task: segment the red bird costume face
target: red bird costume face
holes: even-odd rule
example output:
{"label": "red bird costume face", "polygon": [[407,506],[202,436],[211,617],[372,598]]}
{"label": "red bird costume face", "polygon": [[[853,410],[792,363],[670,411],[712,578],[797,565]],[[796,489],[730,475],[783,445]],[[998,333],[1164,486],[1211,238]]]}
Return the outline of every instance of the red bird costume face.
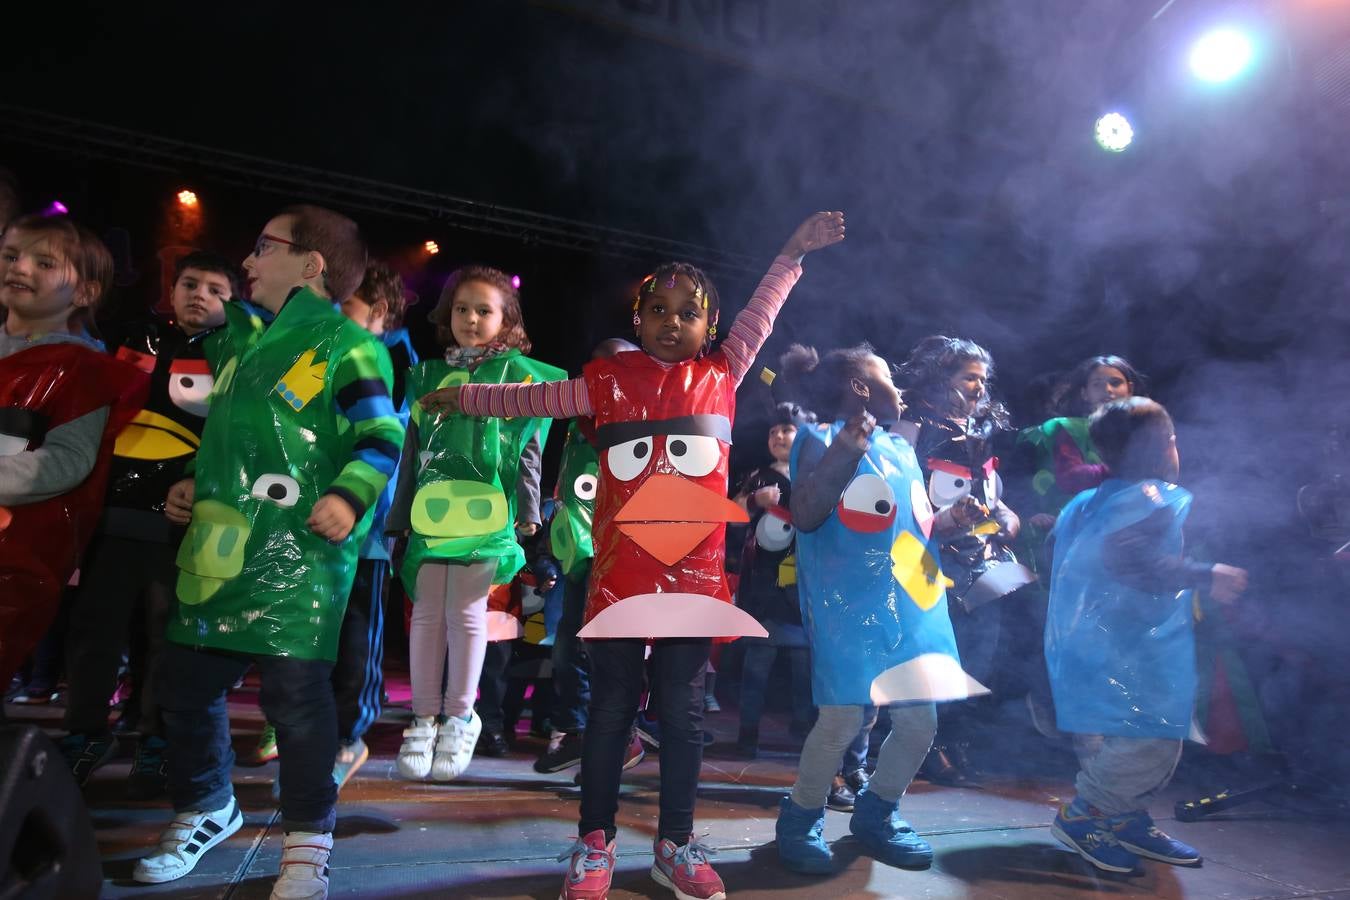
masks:
{"label": "red bird costume face", "polygon": [[668,367],[637,351],[590,363],[585,373],[596,415],[596,441],[600,462],[594,534],[596,553],[587,608],[587,637],[680,637],[764,634],[756,622],[730,604],[724,569],[725,522],[749,519],[726,495],[734,388],[720,353]]}

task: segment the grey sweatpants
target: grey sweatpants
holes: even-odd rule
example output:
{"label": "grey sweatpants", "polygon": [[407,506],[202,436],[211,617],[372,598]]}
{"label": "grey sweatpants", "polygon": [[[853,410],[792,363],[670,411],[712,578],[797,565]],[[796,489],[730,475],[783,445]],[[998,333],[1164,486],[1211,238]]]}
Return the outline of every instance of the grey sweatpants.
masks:
{"label": "grey sweatpants", "polygon": [[1147,808],[1148,802],[1170,781],[1180,757],[1183,742],[1176,739],[1151,739],[1079,734],[1074,736],[1074,748],[1079,760],[1080,770],[1075,782],[1078,796],[1107,816],[1115,816]]}
{"label": "grey sweatpants", "polygon": [[[834,776],[838,772],[845,750],[858,734],[863,722],[863,706],[821,706],[816,724],[806,739],[800,758],[798,778],[792,793],[792,802],[805,809],[819,809],[825,805]],[[936,710],[933,703],[889,706],[888,711],[892,727],[879,752],[877,766],[869,783],[869,791],[885,802],[894,803],[904,794],[931,746],[937,725]]]}

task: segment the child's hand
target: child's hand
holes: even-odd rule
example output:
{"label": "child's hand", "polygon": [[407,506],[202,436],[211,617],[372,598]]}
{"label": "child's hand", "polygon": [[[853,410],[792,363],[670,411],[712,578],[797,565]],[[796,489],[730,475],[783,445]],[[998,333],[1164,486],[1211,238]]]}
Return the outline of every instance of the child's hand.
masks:
{"label": "child's hand", "polygon": [[1223,564],[1215,564],[1211,570],[1211,578],[1210,595],[1215,601],[1226,604],[1234,602],[1248,587],[1248,572],[1243,569]]}
{"label": "child's hand", "polygon": [[425,411],[442,415],[449,414],[456,414],[461,411],[459,400],[460,385],[453,385],[430,392],[418,400]]}
{"label": "child's hand", "polygon": [[972,496],[967,495],[951,506],[952,519],[960,527],[968,528],[988,518],[988,509]]}
{"label": "child's hand", "polygon": [[755,491],[752,496],[754,502],[759,509],[764,510],[776,505],[781,501],[781,489],[776,485],[767,485]]}
{"label": "child's hand", "polygon": [[521,522],[516,525],[517,532],[521,537],[528,538],[532,537],[537,534],[540,528],[539,523],[531,522]]}
{"label": "child's hand", "polygon": [[844,439],[847,444],[863,451],[867,449],[870,436],[876,425],[876,419],[865,409],[850,418],[840,432],[839,437]]}
{"label": "child's hand", "polygon": [[780,254],[795,259],[800,260],[805,254],[842,241],[845,236],[844,213],[837,212],[817,212],[805,220],[796,230],[784,246]]}
{"label": "child's hand", "polygon": [[345,499],[333,494],[326,494],[316,502],[306,523],[315,534],[333,543],[338,543],[346,539],[356,523],[355,511]]}
{"label": "child's hand", "polygon": [[165,514],[168,519],[178,525],[186,525],[190,523],[195,493],[195,479],[187,478],[177,482],[170,488],[166,498]]}

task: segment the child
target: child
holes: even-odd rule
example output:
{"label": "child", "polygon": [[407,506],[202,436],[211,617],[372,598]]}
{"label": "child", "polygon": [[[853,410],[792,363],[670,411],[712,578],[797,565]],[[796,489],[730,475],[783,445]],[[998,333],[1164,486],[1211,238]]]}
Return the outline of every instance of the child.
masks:
{"label": "child", "polygon": [[165,790],[163,733],[152,678],[171,605],[177,569],[173,558],[183,534],[163,516],[168,489],[182,478],[200,442],[212,383],[203,349],[207,338],[225,322],[224,304],[240,294],[242,279],[238,266],[212,253],[194,250],[176,261],[170,298],[173,320],[153,319],[141,334],[126,339],[115,355],[149,375],[150,393],[145,406],[116,439],[103,517],[82,568],[82,579],[73,605],[66,649],[69,689],[62,749],[80,785],[116,753],[117,741],[108,728],[108,698],[115,692],[122,650],[137,608],[143,610],[145,640],[130,642],[147,650],[133,652],[135,690],[123,720],[139,726],[141,734],[128,782],[128,794],[134,799],[150,799]]}
{"label": "child", "polygon": [[[401,571],[404,585],[412,585],[413,612],[409,636],[413,723],[405,732],[398,758],[398,770],[405,778],[447,781],[460,777],[470,762],[483,725],[473,707],[488,642],[487,601],[492,585],[509,583],[525,561],[516,535],[530,536],[538,529],[539,459],[550,421],[532,416],[480,418],[468,416],[433,417],[414,405],[389,530],[412,530]],[[407,377],[410,398],[450,384],[555,381],[567,373],[524,356],[531,347],[522,319],[518,292],[507,274],[487,266],[467,266],[451,274],[430,317],[446,350],[444,358],[422,361]]]}
{"label": "child", "polygon": [[822,836],[825,803],[844,754],[864,724],[864,706],[887,704],[892,728],[881,747],[874,775],[857,795],[849,828],[870,854],[893,866],[926,866],[933,850],[898,814],[898,804],[927,753],[936,729],[935,701],[962,699],[984,690],[961,671],[932,534],[932,513],[923,492],[921,472],[910,445],[883,430],[899,421],[900,401],[887,365],[866,344],[831,352],[821,361],[814,350],[795,344],[781,360],[782,376],[801,393],[801,400],[834,424],[802,426],[791,451],[792,517],[798,532],[798,568],[803,616],[813,652],[813,692],[820,714],[804,745],[793,795],[782,799],[776,830],[779,860],[792,871],[823,874],[832,871],[832,853]]}
{"label": "child", "polygon": [[1158,830],[1147,812],[1147,803],[1171,778],[1190,727],[1195,700],[1196,679],[1191,589],[1208,590],[1215,601],[1229,604],[1247,588],[1247,572],[1230,566],[1199,563],[1182,555],[1182,530],[1193,496],[1175,483],[1180,468],[1173,425],[1165,409],[1150,399],[1135,397],[1107,403],[1090,418],[1089,435],[1112,475],[1098,487],[1079,493],[1063,510],[1053,533],[1053,567],[1045,646],[1059,729],[1073,733],[1081,770],[1076,778],[1077,798],[1060,808],[1050,832],[1096,867],[1111,872],[1132,872],[1140,856],[1179,865],[1198,865],[1201,856],[1194,849]]}
{"label": "child", "polygon": [[171,618],[160,666],[159,688],[168,741],[169,779],[175,817],[154,854],[139,861],[133,877],[146,884],[171,881],[190,873],[202,855],[238,830],[243,819],[229,778],[233,761],[225,694],[252,663],[261,675],[260,706],[278,732],[283,853],[273,897],[326,897],[337,788],[332,776],[339,741],[331,677],[345,607],[374,506],[398,460],[403,431],[389,397],[392,374],[376,340],[333,308],[358,286],[366,265],[366,248],[355,222],[326,209],[304,205],[289,207],[269,221],[243,264],[252,298],[226,305],[226,326],[208,340],[207,353],[215,383],[193,478],[174,485],[166,504],[166,516],[189,527],[178,554],[177,610]]}
{"label": "child", "polygon": [[804,735],[810,728],[810,650],[802,624],[795,567],[795,531],[788,511],[790,502],[789,455],[798,429],[788,406],[778,408],[775,419],[768,432],[768,449],[773,462],[749,473],[733,500],[751,515],[741,551],[736,604],[756,617],[769,633],[767,638],[744,638],[739,642],[744,646],[737,755],[747,759],[757,757],[760,726],[769,674],[780,653],[790,661],[792,733]]}
{"label": "child", "polygon": [[709,900],[726,897],[722,882],[707,860],[707,849],[693,838],[693,811],[703,747],[704,672],[713,636],[765,635],[757,621],[731,606],[723,565],[725,521],[746,518],[726,497],[728,453],[735,392],[799,274],[802,256],[844,239],[843,214],[815,213],[797,229],[733,325],[721,350],[712,350],[720,311],[716,292],[706,274],[685,263],[664,264],[643,281],[633,305],[633,326],[643,349],[588,363],[581,378],[554,385],[451,388],[422,399],[424,404],[493,415],[594,416],[601,459],[593,536],[595,551],[583,630],[592,667],[592,697],[581,768],[582,793],[579,831],[561,893],[562,900],[605,897],[613,874],[619,781],[640,696],[647,638],[655,638],[652,656],[661,730],[661,802],[652,878],[681,897]]}
{"label": "child", "polygon": [[0,684],[7,684],[56,616],[62,595],[94,530],[102,507],[115,436],[144,403],[148,378],[133,367],[108,357],[89,335],[94,312],[112,284],[112,255],[92,231],[63,217],[26,216],[9,223],[0,242],[0,466]]}
{"label": "child", "polygon": [[[997,432],[1009,429],[1007,410],[990,396],[989,384],[993,376],[993,360],[987,350],[970,340],[932,335],[919,342],[899,370],[908,406],[897,429],[912,445],[928,486],[928,498],[937,510],[933,528],[941,545],[941,569],[953,582],[949,607],[964,669],[979,682],[991,685],[996,651],[1002,633],[1003,605],[999,599],[1034,581],[1034,575],[1017,561],[1010,547],[1020,531],[1020,519],[1004,504],[992,443]],[[973,783],[965,748],[977,727],[975,719],[989,712],[987,703],[981,701],[943,710],[940,733],[924,769],[925,778],[938,783],[963,786]]]}

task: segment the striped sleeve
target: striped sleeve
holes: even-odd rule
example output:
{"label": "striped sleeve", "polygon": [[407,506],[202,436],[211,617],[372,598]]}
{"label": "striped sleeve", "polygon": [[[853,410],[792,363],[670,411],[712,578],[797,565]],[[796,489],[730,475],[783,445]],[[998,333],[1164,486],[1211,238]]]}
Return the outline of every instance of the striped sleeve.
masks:
{"label": "striped sleeve", "polygon": [[593,415],[587,385],[582,377],[569,380],[523,384],[466,384],[460,389],[459,398],[461,412],[472,416],[548,418],[568,418]]}
{"label": "striped sleeve", "polygon": [[352,506],[358,519],[375,503],[396,469],[402,449],[404,430],[390,397],[393,379],[387,351],[373,340],[357,345],[339,360],[334,378],[334,385],[337,410],[354,432],[352,455],[325,493],[339,496]]}
{"label": "striped sleeve", "polygon": [[749,302],[736,318],[721,348],[728,361],[730,373],[738,386],[771,332],[775,319],[802,273],[800,264],[788,257],[778,256],[754,292]]}

